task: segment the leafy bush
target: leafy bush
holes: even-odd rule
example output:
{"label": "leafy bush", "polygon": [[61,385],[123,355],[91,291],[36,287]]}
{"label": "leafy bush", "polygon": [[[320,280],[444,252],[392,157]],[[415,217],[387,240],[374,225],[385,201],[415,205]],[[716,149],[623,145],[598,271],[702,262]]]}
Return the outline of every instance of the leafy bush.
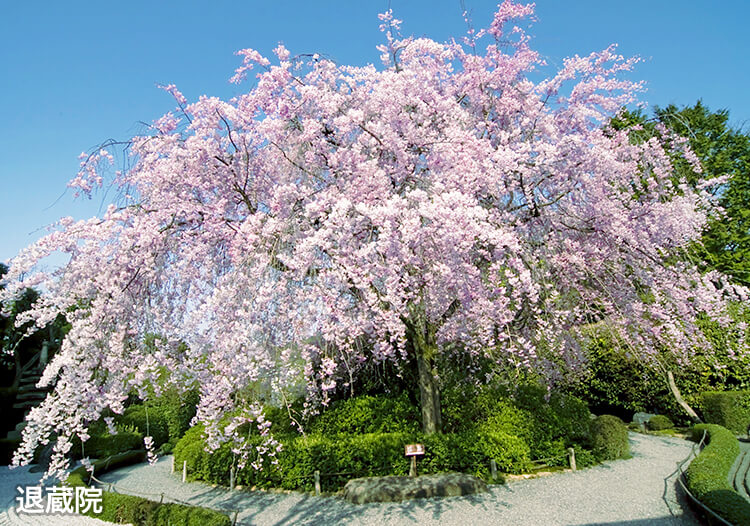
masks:
{"label": "leafy bush", "polygon": [[571,446],[579,448],[588,441],[590,419],[587,405],[576,397],[555,391],[549,394],[546,387],[536,384],[521,384],[513,394],[501,387],[483,387],[469,399],[463,399],[450,392],[444,406],[444,427],[455,432],[501,432],[521,438],[529,446],[529,454],[532,459],[555,458],[549,463],[563,465],[566,461],[566,449]]}
{"label": "leafy bush", "polygon": [[107,457],[132,450],[142,449],[144,445],[142,434],[132,427],[118,426],[117,433],[113,435],[109,433],[99,425],[92,427],[90,438],[85,442],[81,449],[80,442],[76,442],[76,447],[75,456],[79,457],[84,456],[92,458],[102,458]]}
{"label": "leafy bush", "polygon": [[588,406],[578,398],[555,391],[548,393],[544,386],[533,384],[526,384],[518,387],[514,400],[517,407],[524,411],[528,418],[531,435],[524,436],[531,449],[531,457],[535,459],[555,459],[548,462],[551,464],[562,465],[566,463],[566,448],[588,442],[591,421]]}
{"label": "leafy bush", "polygon": [[750,525],[750,503],[734,491],[728,479],[729,473],[734,462],[740,451],[738,442],[732,432],[721,426],[713,424],[700,424],[695,426],[692,431],[694,439],[699,438],[706,430],[708,437],[708,444],[690,464],[686,472],[687,487],[694,496],[715,512],[733,524],[745,526]]}
{"label": "leafy bush", "polygon": [[706,392],[701,395],[698,400],[699,408],[706,422],[722,426],[736,434],[745,434],[750,424],[750,391],[726,391],[724,392]]}
{"label": "leafy bush", "polygon": [[96,514],[91,510],[86,514],[104,521],[119,523],[128,523],[134,526],[230,526],[232,522],[228,516],[220,512],[204,508],[171,503],[162,504],[139,497],[108,492],[104,492],[102,502],[102,513]]}
{"label": "leafy bush", "polygon": [[618,417],[611,415],[602,415],[591,421],[591,443],[594,454],[601,460],[611,460],[629,457],[629,447],[627,427]]}
{"label": "leafy bush", "polygon": [[164,412],[160,407],[148,407],[142,404],[135,404],[126,408],[124,413],[117,418],[117,423],[134,428],[143,436],[151,436],[154,440],[154,446],[158,447],[167,442],[170,437],[169,429]]}
{"label": "leafy bush", "polygon": [[181,393],[173,389],[166,391],[159,396],[144,403],[132,404],[126,408],[124,414],[117,417],[116,421],[124,425],[134,426],[141,434],[153,436],[155,447],[170,444],[163,451],[170,450],[190,427],[190,422],[195,415],[198,398],[197,392],[193,391]]}
{"label": "leafy bush", "polygon": [[420,416],[417,407],[412,404],[405,395],[395,397],[381,396],[362,396],[339,400],[311,421],[307,429],[312,433],[325,435],[417,432],[420,426]]}
{"label": "leafy bush", "polygon": [[[315,470],[321,471],[321,485],[325,491],[340,489],[349,479],[363,476],[406,475],[409,470],[409,459],[404,456],[404,445],[411,443],[423,443],[427,453],[417,461],[419,473],[433,473],[455,471],[471,473],[487,479],[490,475],[490,459],[495,460],[500,471],[519,472],[529,468],[529,448],[522,439],[502,432],[465,432],[460,434],[380,433],[329,436],[313,435],[282,438],[283,449],[277,456],[279,466],[272,466],[267,460],[261,471],[248,466],[236,473],[237,484],[261,487],[276,487],[308,491],[313,489]],[[179,466],[186,460],[190,478],[227,485],[231,468],[235,459],[228,444],[209,454],[204,450],[203,429],[197,426],[184,435],[175,448],[175,461]],[[251,437],[253,447],[261,444],[262,437]]]}
{"label": "leafy bush", "polygon": [[656,431],[664,430],[668,429],[672,429],[674,426],[673,422],[667,417],[663,415],[654,415],[647,421],[646,425],[649,430]]}

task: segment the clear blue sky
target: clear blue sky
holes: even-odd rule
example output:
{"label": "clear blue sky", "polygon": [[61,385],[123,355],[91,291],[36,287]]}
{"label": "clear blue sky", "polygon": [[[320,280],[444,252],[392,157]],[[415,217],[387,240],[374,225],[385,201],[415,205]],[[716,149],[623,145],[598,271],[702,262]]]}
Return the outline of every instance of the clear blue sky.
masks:
{"label": "clear blue sky", "polygon": [[[251,46],[267,56],[279,40],[294,54],[321,52],[344,64],[380,63],[375,46],[381,42],[377,14],[391,5],[397,18],[404,19],[403,33],[443,40],[465,33],[459,0],[402,0],[254,1],[136,1],[110,3],[85,1],[4,2],[0,19],[0,262],[9,258],[44,232],[39,230],[61,216],[88,217],[96,214],[103,200],[101,193],[90,201],[73,199],[66,185],[78,168],[77,156],[108,139],[127,139],[139,131],[139,121],[151,122],[174,107],[173,99],[155,85],[175,83],[191,101],[203,94],[228,98],[245,88],[227,83],[239,61],[233,51]],[[700,98],[712,109],[728,108],[733,125],[750,127],[750,77],[748,23],[750,19],[750,2],[727,0],[713,4],[696,0],[636,0],[613,2],[586,0],[540,0],[537,4],[538,22],[532,27],[533,46],[555,65],[571,54],[586,54],[617,42],[623,55],[639,55],[645,59],[633,77],[647,81],[649,90],[641,99],[651,105],[692,104]],[[487,25],[498,0],[464,0],[478,28]]]}

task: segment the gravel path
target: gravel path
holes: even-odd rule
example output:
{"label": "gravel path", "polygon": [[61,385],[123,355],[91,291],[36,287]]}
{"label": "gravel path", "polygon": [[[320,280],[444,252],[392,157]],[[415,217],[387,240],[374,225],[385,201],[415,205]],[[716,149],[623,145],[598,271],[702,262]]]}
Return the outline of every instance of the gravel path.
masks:
{"label": "gravel path", "polygon": [[[502,486],[493,486],[488,494],[440,499],[421,499],[397,503],[353,505],[337,497],[318,497],[296,493],[288,494],[237,491],[233,492],[199,483],[182,484],[179,474],[170,474],[171,457],[164,457],[154,466],[141,464],[102,475],[102,481],[115,484],[119,492],[146,495],[158,501],[163,492],[166,501],[178,500],[229,511],[240,510],[237,524],[279,526],[304,525],[458,525],[463,526],[503,524],[540,526],[614,524],[632,526],[696,526],[700,525],[675,497],[675,465],[689,454],[692,443],[676,438],[630,434],[632,460],[610,462],[594,468],[511,482]],[[77,516],[33,516],[17,513],[15,509],[16,486],[36,483],[40,476],[23,468],[11,471],[0,467],[0,525],[91,526],[108,524],[101,521]]]}
{"label": "gravel path", "polygon": [[76,515],[52,515],[19,513],[16,508],[17,504],[15,498],[21,495],[15,488],[38,485],[42,473],[31,473],[28,466],[11,470],[6,466],[0,466],[0,526],[17,526],[21,525],[36,526],[111,526],[111,523],[88,517]]}
{"label": "gravel path", "polygon": [[630,434],[632,460],[610,462],[594,468],[511,482],[506,485],[493,487],[488,494],[440,499],[421,499],[397,503],[353,505],[337,497],[318,497],[300,494],[275,494],[263,492],[229,491],[198,483],[182,484],[179,475],[170,473],[171,459],[164,457],[154,466],[140,465],[122,469],[103,476],[104,481],[114,483],[120,491],[138,494],[148,493],[158,500],[160,493],[167,497],[225,510],[239,509],[238,525],[327,525],[340,524],[363,525],[451,525],[470,526],[482,524],[535,525],[585,525],[602,524],[675,526],[680,525],[695,526],[699,524],[675,497],[675,472],[677,463],[685,458],[691,450],[692,443],[677,438]]}

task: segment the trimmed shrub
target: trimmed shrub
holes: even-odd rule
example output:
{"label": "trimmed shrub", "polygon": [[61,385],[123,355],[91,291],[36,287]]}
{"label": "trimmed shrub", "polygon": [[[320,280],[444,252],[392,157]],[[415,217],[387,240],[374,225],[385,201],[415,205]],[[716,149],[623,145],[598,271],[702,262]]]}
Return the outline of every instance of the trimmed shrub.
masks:
{"label": "trimmed shrub", "polygon": [[663,415],[655,415],[650,418],[646,424],[646,426],[649,430],[656,431],[671,429],[674,427],[673,422],[667,417]]}
{"label": "trimmed shrub", "polygon": [[[516,424],[516,428],[529,445],[531,458],[536,459],[549,459],[550,465],[563,465],[567,463],[566,456],[566,448],[588,442],[591,422],[588,406],[578,398],[555,391],[549,394],[545,386],[534,384],[526,384],[518,387],[514,399],[515,405],[525,413],[529,423],[525,426]],[[509,428],[508,433],[517,434]]]}
{"label": "trimmed shrub", "polygon": [[204,508],[170,503],[162,504],[139,497],[108,492],[104,492],[102,502],[102,513],[96,515],[91,509],[86,515],[106,521],[117,523],[128,523],[134,526],[231,526],[232,522],[228,516],[217,511]]}
{"label": "trimmed shrub", "polygon": [[143,436],[151,436],[154,440],[154,446],[158,447],[167,442],[170,437],[169,429],[164,412],[160,407],[147,407],[142,404],[136,404],[127,407],[122,415],[115,420],[120,424],[134,428]]}
{"label": "trimmed shrub", "polygon": [[597,458],[601,460],[611,460],[623,458],[629,458],[629,450],[628,433],[626,425],[620,419],[615,416],[609,415],[602,415],[591,421],[591,443],[593,451]]}
{"label": "trimmed shrub", "polygon": [[91,458],[102,458],[133,450],[143,449],[143,435],[133,428],[119,428],[117,434],[111,435],[105,431],[103,434],[92,434],[88,440],[83,444],[82,450],[79,444],[76,453],[79,457],[84,455]]}
{"label": "trimmed shrub", "polygon": [[311,421],[306,430],[314,434],[331,435],[343,434],[392,433],[417,432],[420,427],[420,415],[417,407],[413,405],[405,395],[394,397],[365,395],[336,401],[327,409]]}
{"label": "trimmed shrub", "polygon": [[701,395],[698,400],[700,410],[706,422],[722,426],[736,434],[745,434],[750,424],[750,391],[726,391],[724,392],[706,392]]}
{"label": "trimmed shrub", "polygon": [[588,442],[590,420],[588,406],[578,398],[555,391],[548,393],[547,388],[537,384],[521,384],[513,395],[502,387],[486,386],[477,390],[468,401],[460,396],[461,391],[449,391],[444,407],[444,428],[457,433],[468,432],[501,432],[519,437],[528,445],[530,459],[555,459],[548,462],[553,465],[567,464],[566,451],[569,446],[578,449]]}
{"label": "trimmed shrub", "polygon": [[690,464],[686,472],[687,487],[692,494],[712,510],[735,525],[742,526],[750,526],[750,503],[734,491],[729,481],[728,476],[734,462],[740,451],[738,442],[732,432],[721,426],[713,424],[699,424],[692,428],[693,439],[698,440],[705,430],[708,436],[708,444]]}
{"label": "trimmed shrub", "polygon": [[170,451],[176,443],[190,427],[190,422],[195,415],[198,398],[197,392],[192,391],[181,393],[173,389],[165,392],[160,396],[141,404],[133,404],[127,407],[123,415],[117,416],[116,421],[120,424],[135,427],[141,434],[153,436],[155,447],[170,444],[162,450]]}
{"label": "trimmed shrub", "polygon": [[[408,474],[410,460],[404,456],[404,445],[411,443],[424,443],[426,452],[418,461],[419,473],[435,473],[455,471],[469,473],[488,479],[490,475],[490,460],[494,458],[500,471],[519,472],[530,468],[529,449],[523,439],[501,432],[466,432],[461,434],[424,435],[417,433],[377,433],[358,435],[338,435],[333,437],[313,435],[282,438],[283,450],[277,455],[278,465],[274,467],[267,459],[261,471],[248,466],[237,472],[237,484],[261,487],[280,487],[285,489],[309,491],[313,489],[315,470],[321,471],[321,487],[328,492],[342,488],[349,479],[360,477]],[[184,435],[175,448],[175,462],[179,465],[186,460],[190,478],[227,485],[231,467],[235,459],[228,444],[209,454],[205,450],[201,426],[197,426]],[[252,437],[252,446],[261,445],[262,437]]]}

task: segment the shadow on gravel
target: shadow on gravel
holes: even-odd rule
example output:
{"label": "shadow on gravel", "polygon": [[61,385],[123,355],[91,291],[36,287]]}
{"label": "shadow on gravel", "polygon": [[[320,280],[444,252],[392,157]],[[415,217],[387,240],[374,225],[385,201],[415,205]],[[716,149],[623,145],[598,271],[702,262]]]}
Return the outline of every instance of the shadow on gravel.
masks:
{"label": "shadow on gravel", "polygon": [[[418,499],[395,503],[374,503],[357,505],[349,503],[341,497],[318,497],[302,495],[273,522],[274,526],[341,524],[356,520],[361,520],[371,510],[375,511],[374,521],[388,522],[393,518],[404,524],[412,523],[417,524],[430,514],[438,522],[443,514],[451,509],[454,498],[440,498]],[[278,504],[274,499],[278,496],[273,495],[268,498],[265,505],[259,501],[252,506],[256,510],[248,510],[247,506],[239,515],[238,525],[246,525],[257,524],[266,507]],[[485,495],[481,497],[475,496],[454,497],[465,503],[467,502],[486,510],[489,496]],[[499,502],[492,502],[493,509],[499,506],[508,507],[507,503]]]}
{"label": "shadow on gravel", "polygon": [[604,522],[590,523],[582,526],[617,526],[615,525],[624,526],[679,526],[683,524],[678,518],[669,516],[664,517],[626,521]]}

